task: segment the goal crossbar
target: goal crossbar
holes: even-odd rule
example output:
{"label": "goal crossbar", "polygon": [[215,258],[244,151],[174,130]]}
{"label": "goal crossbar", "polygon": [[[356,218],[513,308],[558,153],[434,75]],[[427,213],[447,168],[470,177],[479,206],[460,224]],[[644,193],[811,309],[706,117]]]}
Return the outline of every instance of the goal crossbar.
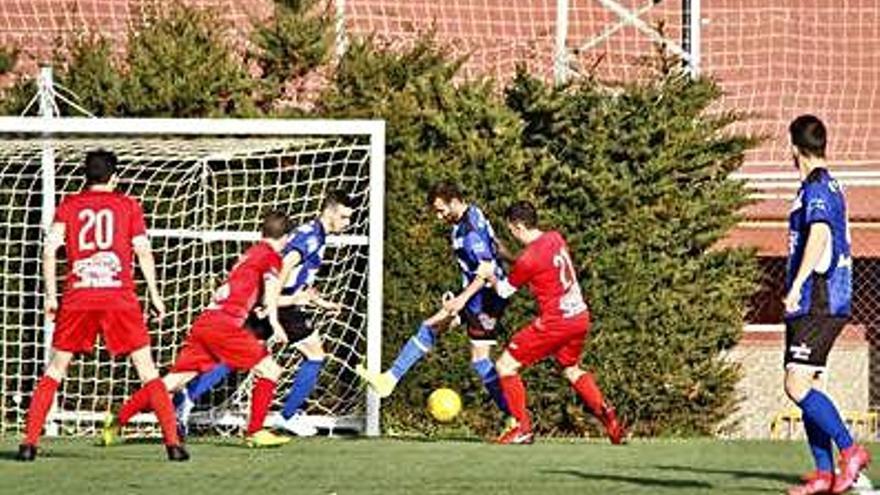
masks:
{"label": "goal crossbar", "polygon": [[[235,216],[245,214],[227,208],[222,211],[231,222],[215,227],[200,224],[207,198],[193,188],[210,178],[209,162],[263,160],[268,155],[290,157],[295,168],[324,167],[322,174],[329,174],[334,164],[353,159],[364,162],[366,178],[353,179],[366,206],[362,225],[355,234],[328,235],[327,249],[341,250],[346,258],[335,261],[329,276],[339,297],[348,298],[353,290],[366,291],[365,311],[345,324],[364,326],[362,358],[368,368],[376,372],[380,369],[384,211],[385,122],[380,120],[346,119],[337,120],[119,118],[52,117],[0,117],[0,142],[7,141],[2,173],[15,174],[18,167],[32,175],[35,165],[41,186],[21,192],[15,184],[8,194],[41,194],[39,217],[44,230],[52,220],[59,192],[72,190],[71,149],[94,144],[135,142],[154,143],[144,148],[134,147],[119,156],[127,161],[140,160],[136,173],[137,188],[149,186],[152,176],[144,170],[169,166],[167,178],[157,185],[165,195],[176,195],[179,178],[186,178],[188,190],[183,190],[193,202],[195,224],[158,225],[147,229],[151,237],[172,241],[168,248],[179,250],[182,243],[195,241],[220,246],[212,249],[221,253],[219,261],[232,255],[222,246],[229,242],[252,242],[260,237],[250,222],[243,230]],[[285,193],[299,201],[295,214],[300,219],[316,214],[316,203],[329,185],[312,188],[301,199],[296,185],[292,183]],[[364,397],[362,422],[358,429],[369,435],[379,434],[379,398],[368,389]],[[275,169],[265,167],[262,182],[248,186],[246,181],[236,187],[236,204],[253,209],[241,189],[248,187],[259,197],[270,174],[289,173],[286,162],[278,161]],[[193,148],[186,160],[199,162],[203,173],[184,177],[173,164],[183,159],[180,150],[191,142],[198,143],[201,137],[205,146]],[[93,410],[73,410],[57,407],[50,418],[62,423],[75,416],[79,422],[92,420]],[[346,286],[340,273],[343,269],[362,274],[363,286]],[[308,184],[335,183],[331,176],[304,172]],[[203,154],[212,141],[230,139],[230,146],[220,149],[220,154]],[[239,169],[223,169],[222,181],[241,180]],[[354,417],[350,407],[338,416],[340,424],[351,425]],[[48,350],[53,330],[48,322],[44,326],[43,348]],[[15,239],[0,239],[4,252],[16,253]],[[21,395],[30,390],[9,388],[14,402],[19,405]],[[315,417],[324,418],[322,424],[332,424],[332,418],[322,406]],[[32,222],[17,214],[9,222]],[[291,142],[288,148],[275,148],[275,142]],[[279,183],[270,184],[277,199]],[[247,400],[246,395],[237,394],[235,400]],[[169,214],[166,208],[161,214],[166,221]],[[170,148],[163,154],[166,138]],[[196,300],[186,294],[173,295]],[[26,298],[39,296],[28,291]],[[35,209],[32,202],[23,208]],[[50,355],[44,352],[42,362]],[[258,154],[262,146],[267,152]],[[9,426],[0,424],[0,431]],[[209,187],[227,187],[215,184]]]}

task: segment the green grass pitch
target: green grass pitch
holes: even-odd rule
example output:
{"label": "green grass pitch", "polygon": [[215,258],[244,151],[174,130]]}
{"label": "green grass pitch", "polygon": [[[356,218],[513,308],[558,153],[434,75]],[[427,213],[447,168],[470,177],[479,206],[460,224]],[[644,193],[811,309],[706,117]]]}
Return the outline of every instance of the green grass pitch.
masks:
{"label": "green grass pitch", "polygon": [[[45,439],[41,456],[33,465],[14,462],[17,437],[0,438],[0,494],[143,494],[224,495],[239,494],[380,494],[384,495],[405,494],[693,494],[702,493],[737,494],[780,493],[812,465],[805,442],[690,440],[637,440],[621,448],[598,442],[542,439],[532,446],[500,446],[474,441],[431,441],[383,439],[296,439],[285,447],[269,450],[250,450],[234,439],[209,438],[193,440],[189,448],[194,459],[182,465],[165,462],[163,447],[157,443],[131,443],[108,448],[94,446],[91,439]],[[880,468],[872,467],[867,474],[873,479],[880,479]],[[875,458],[880,454],[880,443],[870,445]]]}

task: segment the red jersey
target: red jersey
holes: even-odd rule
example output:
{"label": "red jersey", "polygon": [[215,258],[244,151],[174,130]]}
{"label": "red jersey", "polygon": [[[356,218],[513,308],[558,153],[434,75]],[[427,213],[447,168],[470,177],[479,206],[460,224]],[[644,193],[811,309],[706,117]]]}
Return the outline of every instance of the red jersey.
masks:
{"label": "red jersey", "polygon": [[245,251],[231,271],[226,282],[216,290],[211,303],[206,309],[220,311],[237,319],[243,323],[262,291],[264,279],[277,278],[282,264],[282,257],[267,242],[259,242]]}
{"label": "red jersey", "polygon": [[518,288],[526,283],[538,301],[540,318],[546,321],[562,319],[571,319],[583,315],[587,310],[587,306],[583,298],[567,245],[561,234],[555,231],[547,231],[527,246],[515,262],[508,279],[511,285]]}
{"label": "red jersey", "polygon": [[67,272],[62,303],[77,309],[112,309],[137,305],[132,272],[133,245],[139,237],[146,242],[146,229],[142,209],[137,200],[119,192],[87,190],[67,196],[57,208],[54,222],[65,224],[65,246],[67,258]]}

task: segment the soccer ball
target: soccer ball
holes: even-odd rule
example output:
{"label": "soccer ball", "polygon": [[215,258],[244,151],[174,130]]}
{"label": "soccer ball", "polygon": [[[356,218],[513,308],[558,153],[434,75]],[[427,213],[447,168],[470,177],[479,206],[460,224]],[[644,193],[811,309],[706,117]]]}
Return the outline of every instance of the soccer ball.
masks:
{"label": "soccer ball", "polygon": [[435,420],[442,422],[448,422],[458,415],[461,410],[462,405],[460,397],[456,392],[448,388],[441,388],[433,391],[428,398],[428,410]]}

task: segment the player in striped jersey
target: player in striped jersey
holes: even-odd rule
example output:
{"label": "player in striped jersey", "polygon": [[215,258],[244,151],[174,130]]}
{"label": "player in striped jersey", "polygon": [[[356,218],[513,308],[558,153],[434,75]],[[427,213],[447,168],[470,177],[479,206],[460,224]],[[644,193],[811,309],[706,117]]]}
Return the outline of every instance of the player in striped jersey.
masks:
{"label": "player in striped jersey", "polygon": [[[302,413],[304,404],[315,387],[325,362],[325,354],[321,337],[312,326],[312,314],[316,309],[337,314],[342,306],[323,297],[314,286],[324,259],[327,235],[341,232],[349,226],[354,207],[349,196],[344,190],[333,190],[325,196],[320,216],[292,230],[282,251],[283,266],[279,275],[281,292],[278,298],[278,316],[280,324],[285,330],[290,341],[306,358],[299,364],[281,414],[273,420],[273,426],[299,436],[312,436],[318,432]],[[189,415],[196,400],[231,373],[231,369],[226,364],[220,364],[204,374],[175,396],[180,429],[185,433]],[[266,337],[272,334],[269,322],[252,313],[244,325],[260,337]]]}
{"label": "player in striped jersey", "polygon": [[465,324],[471,341],[472,366],[492,399],[505,416],[509,415],[491,356],[491,348],[499,331],[499,320],[506,306],[506,300],[501,297],[490,287],[486,287],[484,279],[477,276],[477,270],[481,263],[490,263],[498,280],[506,280],[506,275],[501,263],[506,251],[498,241],[490,224],[478,206],[465,201],[459,188],[451,182],[439,182],[428,192],[428,202],[438,218],[451,226],[451,237],[452,247],[461,271],[463,289],[459,294],[447,299],[439,312],[421,323],[417,331],[402,348],[390,369],[383,373],[372,373],[360,367],[355,370],[376,392],[380,397],[387,397],[406,373],[433,348],[437,335],[450,326],[450,322],[457,319]]}

